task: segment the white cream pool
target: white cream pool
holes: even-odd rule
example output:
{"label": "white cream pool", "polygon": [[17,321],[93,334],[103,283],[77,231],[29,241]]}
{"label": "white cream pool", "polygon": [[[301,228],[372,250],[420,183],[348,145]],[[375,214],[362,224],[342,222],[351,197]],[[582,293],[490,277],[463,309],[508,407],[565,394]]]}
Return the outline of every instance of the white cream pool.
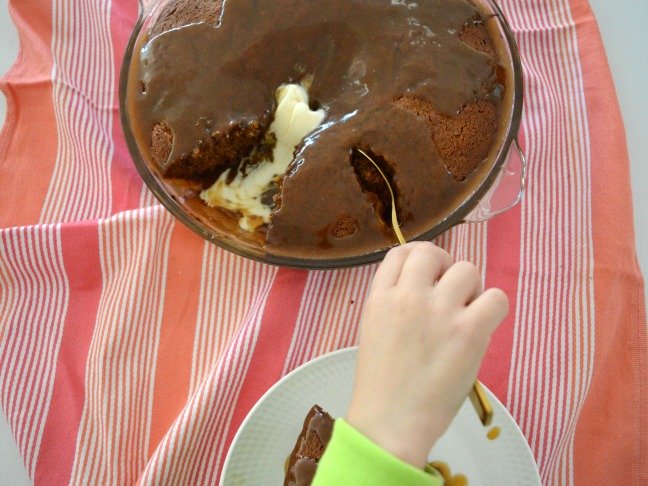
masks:
{"label": "white cream pool", "polygon": [[325,116],[324,110],[311,110],[309,106],[309,96],[304,86],[296,84],[286,84],[279,87],[276,94],[277,106],[273,122],[267,131],[276,136],[276,144],[273,150],[273,160],[263,160],[257,165],[248,167],[245,173],[237,168],[237,176],[228,184],[231,169],[223,173],[211,187],[201,193],[201,197],[210,207],[221,207],[242,213],[238,225],[244,230],[252,232],[264,223],[268,223],[272,209],[262,202],[262,196],[271,186],[274,180],[284,174],[293,160],[296,147],[321,124]]}

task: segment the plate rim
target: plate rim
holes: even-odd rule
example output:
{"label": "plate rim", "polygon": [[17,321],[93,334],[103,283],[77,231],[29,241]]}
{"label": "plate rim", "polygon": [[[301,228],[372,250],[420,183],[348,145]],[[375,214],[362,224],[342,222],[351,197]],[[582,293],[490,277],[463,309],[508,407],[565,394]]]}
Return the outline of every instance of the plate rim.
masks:
{"label": "plate rim", "polygon": [[[257,401],[248,413],[240,425],[230,444],[226,458],[223,464],[222,471],[219,480],[221,485],[230,464],[235,446],[257,410],[261,407],[268,397],[285,382],[291,379],[292,375],[299,373],[304,368],[316,365],[322,361],[336,358],[338,356],[350,354],[357,354],[359,347],[355,346],[336,350],[319,356],[302,364],[284,376],[270,387]],[[491,401],[499,406],[514,427],[514,429],[523,439],[524,447],[524,451],[534,466],[535,478],[539,486],[543,485],[542,484],[537,463],[526,437],[516,421],[508,410],[486,385],[482,385],[485,391]]]}

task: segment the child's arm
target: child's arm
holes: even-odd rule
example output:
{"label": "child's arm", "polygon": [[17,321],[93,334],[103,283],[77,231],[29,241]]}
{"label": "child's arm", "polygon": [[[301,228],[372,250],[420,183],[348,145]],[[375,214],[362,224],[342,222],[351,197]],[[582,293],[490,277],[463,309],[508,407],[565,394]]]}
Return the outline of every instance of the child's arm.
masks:
{"label": "child's arm", "polygon": [[[450,254],[430,243],[413,243],[391,250],[377,272],[365,308],[361,324],[360,345],[353,397],[347,418],[348,424],[368,440],[419,472],[425,467],[429,451],[447,428],[473,385],[492,333],[508,313],[508,299],[501,290],[493,289],[484,292],[479,272],[474,265],[464,262],[453,264]],[[327,477],[334,465],[327,460],[328,448],[315,479],[315,485],[330,484],[319,482],[318,476]],[[344,439],[349,447],[349,438],[337,433],[338,423],[329,446],[334,453],[337,439]],[[364,467],[358,455],[358,467]]]}
{"label": "child's arm", "polygon": [[362,486],[366,485],[375,486],[441,486],[443,482],[440,475],[432,475],[394,456],[349,425],[344,419],[338,419],[335,423],[332,437],[324,454],[319,463],[312,486],[338,486],[345,485]]}

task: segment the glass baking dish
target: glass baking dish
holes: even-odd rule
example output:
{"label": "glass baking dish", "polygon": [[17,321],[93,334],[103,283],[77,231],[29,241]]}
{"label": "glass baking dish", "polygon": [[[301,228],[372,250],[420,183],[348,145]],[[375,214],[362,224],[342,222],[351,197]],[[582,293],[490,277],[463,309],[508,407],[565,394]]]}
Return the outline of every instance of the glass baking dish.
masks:
{"label": "glass baking dish", "polygon": [[[480,0],[476,2],[486,16],[493,15],[497,20],[488,24],[503,41],[498,53],[502,64],[507,67],[507,84],[512,90],[508,89],[510,112],[505,121],[508,128],[501,144],[491,155],[495,161],[490,170],[472,193],[441,221],[413,239],[418,240],[432,240],[449,229],[459,224],[484,222],[513,207],[521,201],[525,190],[526,160],[518,142],[518,138],[523,106],[523,73],[517,45],[505,16],[497,4],[491,0]],[[270,264],[304,269],[332,269],[363,265],[381,260],[390,248],[386,247],[376,251],[343,258],[316,258],[308,259],[274,255],[265,251],[260,244],[236,238],[232,233],[216,226],[184,204],[183,199],[145,159],[134,135],[127,108],[127,96],[130,70],[135,50],[140,48],[146,40],[150,29],[168,0],[152,0],[144,7],[130,39],[121,69],[120,86],[120,99],[121,121],[129,150],[138,171],[148,187],[165,207],[186,226],[209,241],[227,250],[247,258]]]}

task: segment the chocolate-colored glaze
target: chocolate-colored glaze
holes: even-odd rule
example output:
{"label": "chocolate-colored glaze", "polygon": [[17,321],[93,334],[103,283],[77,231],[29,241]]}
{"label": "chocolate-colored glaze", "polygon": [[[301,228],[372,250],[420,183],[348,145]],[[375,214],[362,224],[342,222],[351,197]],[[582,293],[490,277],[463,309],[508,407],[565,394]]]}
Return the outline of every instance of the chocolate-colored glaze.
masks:
{"label": "chocolate-colored glaze", "polygon": [[327,445],[331,438],[333,427],[333,418],[319,406],[315,406],[314,412],[308,424],[308,430],[314,432],[324,447]]}
{"label": "chocolate-colored glaze", "polygon": [[[211,6],[208,22],[166,30],[153,27],[156,35],[145,43],[131,75],[130,104],[131,120],[140,146],[151,161],[151,134],[161,122],[173,132],[172,148],[161,152],[167,160],[158,162],[160,172],[178,176],[173,164],[218,143],[235,127],[247,127],[260,120],[264,127],[275,106],[275,91],[282,83],[299,82],[312,75],[311,102],[326,109],[326,121],[297,148],[294,161],[281,185],[280,203],[266,232],[265,250],[272,254],[305,258],[345,257],[375,251],[396,242],[377,209],[371,194],[364,191],[351,164],[353,149],[362,148],[380,156],[391,170],[403,232],[408,239],[423,233],[445,218],[473,192],[488,167],[479,160],[470,160],[471,167],[459,178],[453,178],[453,166],[441,157],[426,120],[430,119],[397,104],[404,97],[421,103],[439,120],[453,119],[475,100],[486,100],[497,113],[501,104],[497,60],[461,41],[462,31],[481,14],[475,6],[464,0],[329,0],[325,1],[279,0],[264,2],[252,0],[204,1]],[[483,125],[485,146],[474,152],[485,158],[494,142],[496,129],[489,114]],[[213,156],[214,169],[232,160]],[[473,37],[486,31],[479,26],[469,29]],[[197,0],[174,1],[174,5],[197,4]],[[166,12],[162,22],[171,22]]]}
{"label": "chocolate-colored glaze", "polygon": [[284,486],[307,486],[311,484],[316,471],[317,464],[331,438],[334,422],[333,418],[320,407],[315,405],[306,416],[302,430],[297,440],[290,457],[284,482]]}
{"label": "chocolate-colored glaze", "polygon": [[311,459],[305,458],[301,458],[296,461],[291,470],[293,479],[286,484],[292,486],[308,486],[313,482],[317,467],[317,462]]}

